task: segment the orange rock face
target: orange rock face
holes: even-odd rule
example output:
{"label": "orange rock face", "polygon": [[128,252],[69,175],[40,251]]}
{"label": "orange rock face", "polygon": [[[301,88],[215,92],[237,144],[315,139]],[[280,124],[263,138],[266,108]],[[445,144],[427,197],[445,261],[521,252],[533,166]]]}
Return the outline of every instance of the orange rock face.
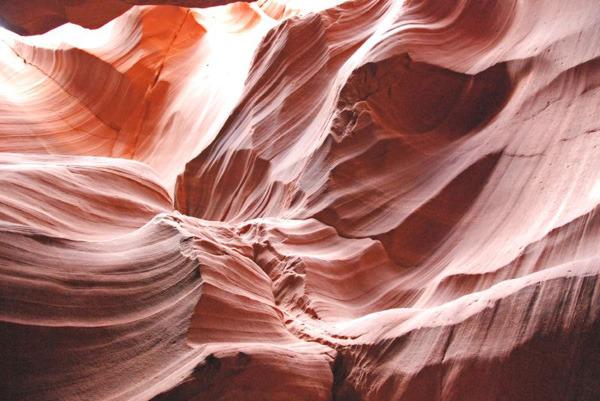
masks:
{"label": "orange rock face", "polygon": [[600,401],[600,6],[596,0],[509,0],[261,0],[253,3],[224,1],[39,0],[28,2],[0,2],[0,289],[0,401],[152,400],[171,401]]}

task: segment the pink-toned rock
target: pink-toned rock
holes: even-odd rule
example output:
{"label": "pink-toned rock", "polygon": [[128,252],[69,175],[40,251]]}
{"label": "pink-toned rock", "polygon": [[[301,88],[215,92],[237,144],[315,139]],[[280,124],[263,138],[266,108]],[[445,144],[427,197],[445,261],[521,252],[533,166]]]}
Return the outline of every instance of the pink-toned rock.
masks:
{"label": "pink-toned rock", "polygon": [[1,400],[320,401],[595,401],[600,399],[600,214],[600,3],[594,1],[390,0],[266,0],[235,3],[192,0],[152,6],[128,0],[1,3],[0,55],[0,393]]}

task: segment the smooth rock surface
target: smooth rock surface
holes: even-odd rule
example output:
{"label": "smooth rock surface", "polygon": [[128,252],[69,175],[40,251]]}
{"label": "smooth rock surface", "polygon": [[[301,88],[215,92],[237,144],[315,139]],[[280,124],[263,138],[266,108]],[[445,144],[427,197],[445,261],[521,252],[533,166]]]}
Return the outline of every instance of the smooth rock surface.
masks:
{"label": "smooth rock surface", "polygon": [[598,401],[600,392],[600,2],[592,0],[373,0],[147,1],[37,0],[29,2],[0,2],[0,280],[0,399],[12,401],[151,400],[169,401]]}

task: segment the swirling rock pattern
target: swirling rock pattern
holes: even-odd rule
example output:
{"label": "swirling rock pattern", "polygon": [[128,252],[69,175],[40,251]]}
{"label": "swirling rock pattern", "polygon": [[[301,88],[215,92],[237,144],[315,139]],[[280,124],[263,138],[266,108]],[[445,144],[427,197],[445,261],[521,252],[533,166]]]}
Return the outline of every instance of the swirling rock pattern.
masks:
{"label": "swirling rock pattern", "polygon": [[600,3],[592,0],[443,0],[262,0],[255,2],[207,1],[58,1],[0,2],[0,221],[0,399],[14,401],[148,400],[415,401],[590,401],[600,400],[600,119]]}

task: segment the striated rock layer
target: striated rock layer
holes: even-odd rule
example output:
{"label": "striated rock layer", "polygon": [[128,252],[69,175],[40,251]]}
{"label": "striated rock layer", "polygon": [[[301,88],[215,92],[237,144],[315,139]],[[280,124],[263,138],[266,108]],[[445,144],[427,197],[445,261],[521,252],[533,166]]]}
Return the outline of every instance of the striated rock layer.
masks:
{"label": "striated rock layer", "polygon": [[0,3],[0,225],[0,399],[14,401],[89,400],[234,401],[597,401],[600,395],[600,3],[592,0],[390,0],[130,1],[37,1]]}

